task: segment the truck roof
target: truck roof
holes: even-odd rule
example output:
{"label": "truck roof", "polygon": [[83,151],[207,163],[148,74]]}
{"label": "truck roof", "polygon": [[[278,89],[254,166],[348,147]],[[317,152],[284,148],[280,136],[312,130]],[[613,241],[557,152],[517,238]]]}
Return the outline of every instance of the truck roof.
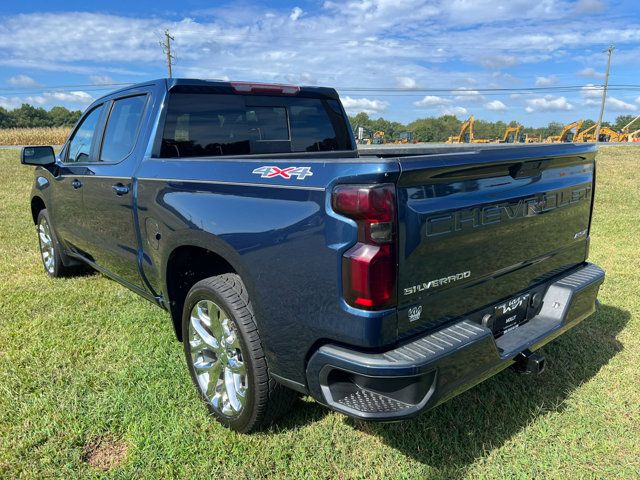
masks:
{"label": "truck roof", "polygon": [[325,97],[338,99],[338,93],[334,88],[314,86],[302,86],[286,84],[259,82],[233,81],[212,80],[188,78],[165,78],[167,77],[137,83],[114,91],[104,96],[108,96],[145,86],[162,84],[166,85],[167,90],[172,91],[183,91],[221,93],[234,93],[234,85],[274,86],[293,87],[299,90],[299,95],[304,96]]}

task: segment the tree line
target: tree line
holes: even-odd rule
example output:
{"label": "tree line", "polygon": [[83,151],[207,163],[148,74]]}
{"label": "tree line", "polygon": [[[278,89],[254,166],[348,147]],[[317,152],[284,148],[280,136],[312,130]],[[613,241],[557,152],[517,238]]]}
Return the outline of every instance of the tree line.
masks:
{"label": "tree line", "polygon": [[[414,140],[421,142],[442,142],[447,140],[449,136],[458,134],[463,121],[452,115],[443,115],[439,117],[419,118],[407,124],[387,120],[383,118],[372,119],[367,113],[362,112],[348,117],[355,134],[358,126],[366,128],[372,132],[379,131],[384,131],[387,140],[399,140],[401,132],[412,132]],[[69,110],[65,107],[57,106],[49,110],[24,103],[21,107],[11,110],[0,107],[0,128],[68,127],[73,126],[81,116],[81,110]],[[509,122],[499,121],[493,122],[476,119],[474,126],[474,136],[478,138],[495,139],[502,138],[507,127],[519,125],[515,120]],[[525,127],[524,132],[534,136],[539,136],[543,139],[548,136],[560,134],[564,125],[558,122],[550,122],[546,127]],[[628,123],[634,119],[634,115],[623,115],[617,117],[614,123],[603,122],[603,126],[607,126],[615,130],[620,130]],[[583,129],[595,124],[595,120],[587,119],[583,125]],[[635,127],[640,128],[640,121]]]}
{"label": "tree line", "polygon": [[39,107],[35,107],[24,103],[21,107],[11,110],[0,107],[0,128],[25,128],[48,127],[70,127],[74,125],[80,117],[82,112],[79,110],[68,110],[67,108],[59,106],[54,107],[49,110]]}
{"label": "tree line", "polygon": [[[420,142],[442,142],[447,140],[449,136],[457,135],[464,121],[452,115],[444,115],[437,117],[419,118],[407,124],[391,121],[382,118],[372,119],[367,113],[361,112],[354,116],[348,116],[353,130],[357,136],[357,127],[364,127],[372,132],[384,131],[386,140],[399,140],[401,132],[412,132],[414,140]],[[474,126],[474,137],[486,139],[502,139],[506,128],[520,125],[514,120],[509,122],[499,121],[494,122],[476,119]],[[565,125],[554,121],[543,127],[525,127],[524,132],[543,139],[551,135],[559,135]],[[617,117],[614,123],[603,122],[603,126],[607,126],[615,130],[620,130],[628,123],[634,119],[635,115],[623,115]],[[583,124],[583,130],[597,123],[593,120],[586,119]],[[635,128],[640,128],[640,121],[638,121]]]}

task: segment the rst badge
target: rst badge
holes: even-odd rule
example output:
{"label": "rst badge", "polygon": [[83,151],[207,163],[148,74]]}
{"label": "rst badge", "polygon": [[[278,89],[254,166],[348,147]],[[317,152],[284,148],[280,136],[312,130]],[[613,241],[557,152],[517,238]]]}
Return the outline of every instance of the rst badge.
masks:
{"label": "rst badge", "polygon": [[253,170],[253,174],[259,175],[263,178],[273,178],[280,177],[288,180],[294,177],[298,180],[302,180],[307,177],[313,175],[310,167],[288,167],[282,168],[275,166],[263,166]]}

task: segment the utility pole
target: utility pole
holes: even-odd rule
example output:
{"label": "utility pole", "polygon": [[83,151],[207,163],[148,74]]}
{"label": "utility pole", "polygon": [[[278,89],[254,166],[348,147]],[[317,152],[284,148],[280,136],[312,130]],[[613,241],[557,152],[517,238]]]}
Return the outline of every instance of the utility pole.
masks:
{"label": "utility pole", "polygon": [[171,41],[176,39],[170,35],[169,30],[165,30],[165,40],[160,42],[161,48],[162,46],[163,51],[166,55],[166,59],[168,71],[168,77],[172,79],[172,65],[175,60],[175,56],[171,52]]}
{"label": "utility pole", "polygon": [[604,52],[608,53],[608,58],[606,71],[605,76],[605,80],[602,95],[602,99],[600,112],[599,119],[597,125],[595,134],[596,142],[599,142],[601,126],[602,124],[605,106],[606,96],[608,85],[609,75],[610,71],[611,57],[612,53],[615,48],[615,45],[610,45],[609,48],[603,51]]}

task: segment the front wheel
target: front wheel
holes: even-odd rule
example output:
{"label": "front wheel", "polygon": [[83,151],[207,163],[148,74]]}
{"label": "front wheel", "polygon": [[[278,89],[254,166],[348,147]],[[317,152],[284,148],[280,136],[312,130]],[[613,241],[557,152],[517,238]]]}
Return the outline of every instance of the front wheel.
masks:
{"label": "front wheel", "polygon": [[237,274],[225,274],[208,278],[195,284],[188,293],[183,310],[182,331],[185,354],[191,377],[207,407],[220,423],[235,431],[246,433],[262,428],[275,420],[289,408],[296,397],[294,392],[279,384],[270,376],[255,322],[254,314],[244,284]]}
{"label": "front wheel", "polygon": [[70,275],[71,269],[63,264],[61,247],[51,226],[51,222],[46,208],[39,212],[37,219],[37,230],[39,241],[39,245],[42,262],[46,273],[52,277],[60,277]]}

